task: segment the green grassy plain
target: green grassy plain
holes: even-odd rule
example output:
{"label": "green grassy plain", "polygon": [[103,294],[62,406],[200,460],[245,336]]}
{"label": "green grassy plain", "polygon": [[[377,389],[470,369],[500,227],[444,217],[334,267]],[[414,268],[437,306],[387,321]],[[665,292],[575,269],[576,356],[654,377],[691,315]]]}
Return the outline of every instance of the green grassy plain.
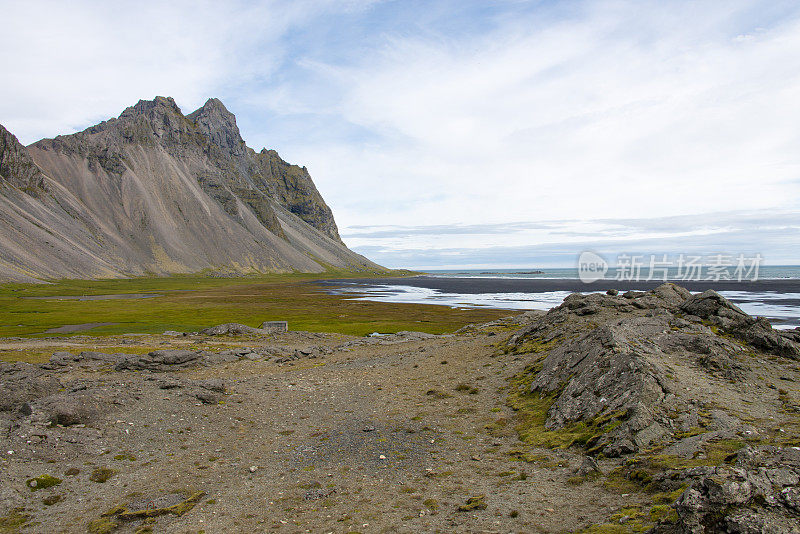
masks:
{"label": "green grassy plain", "polygon": [[[356,274],[330,272],[321,274],[281,274],[234,278],[217,278],[198,276],[182,276],[95,280],[64,280],[46,284],[0,284],[0,336],[51,336],[60,334],[43,334],[46,330],[66,325],[90,323],[118,323],[77,333],[85,335],[113,335],[125,333],[161,333],[167,330],[192,331],[223,323],[236,322],[258,327],[265,320],[288,320],[290,329],[362,335],[377,331],[386,333],[407,330],[435,333],[451,332],[468,323],[489,321],[511,313],[503,310],[484,309],[461,310],[435,305],[397,304],[349,300],[325,293],[322,287],[314,284],[315,280],[352,276]],[[126,293],[156,293],[164,296],[141,299],[94,300],[90,301],[24,298],[34,297],[121,294]],[[395,276],[407,273],[395,272]]]}

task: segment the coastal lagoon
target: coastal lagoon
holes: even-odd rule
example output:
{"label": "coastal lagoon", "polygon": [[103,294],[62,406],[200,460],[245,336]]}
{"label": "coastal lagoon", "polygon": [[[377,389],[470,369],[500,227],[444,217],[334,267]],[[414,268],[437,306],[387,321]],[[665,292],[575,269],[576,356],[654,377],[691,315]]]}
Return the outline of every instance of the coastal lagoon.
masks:
{"label": "coastal lagoon", "polygon": [[[570,294],[576,292],[586,293],[603,292],[609,289],[645,291],[659,285],[664,280],[638,281],[614,280],[612,271],[608,278],[589,284],[579,281],[576,269],[521,270],[430,271],[424,275],[410,278],[329,280],[322,282],[330,287],[329,292],[357,300],[393,303],[437,304],[457,308],[491,308],[513,310],[547,310],[559,305]],[[714,288],[749,314],[767,317],[775,328],[784,329],[800,327],[800,267],[763,267],[760,278],[756,281],[714,280],[691,281],[671,280],[695,293]]]}

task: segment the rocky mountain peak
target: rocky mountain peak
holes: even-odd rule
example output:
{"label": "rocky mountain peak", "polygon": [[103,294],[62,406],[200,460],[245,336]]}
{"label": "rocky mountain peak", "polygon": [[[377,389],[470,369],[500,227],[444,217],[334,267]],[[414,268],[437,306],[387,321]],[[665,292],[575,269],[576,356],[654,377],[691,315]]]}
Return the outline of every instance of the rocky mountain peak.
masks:
{"label": "rocky mountain peak", "polygon": [[181,114],[181,111],[172,97],[157,96],[152,100],[141,100],[133,106],[126,108],[120,116],[120,119],[140,116],[144,116],[151,118],[166,114]]}
{"label": "rocky mountain peak", "polygon": [[[87,129],[85,133],[96,133],[100,131],[109,131],[112,137],[120,132],[125,142],[150,143],[156,142],[168,146],[175,146],[183,143],[191,127],[186,121],[180,109],[173,98],[158,96],[151,100],[141,100],[133,106],[126,108],[117,120],[113,119],[96,127]],[[114,142],[109,138],[105,142]]]}
{"label": "rocky mountain peak", "polygon": [[213,143],[235,155],[244,155],[246,147],[236,123],[236,118],[224,105],[218,98],[209,98],[203,106],[187,116],[189,120],[193,121],[199,130],[210,138]]}
{"label": "rocky mountain peak", "polygon": [[5,181],[27,193],[35,196],[44,191],[44,177],[40,170],[33,161],[25,148],[13,134],[0,125],[0,182]]}

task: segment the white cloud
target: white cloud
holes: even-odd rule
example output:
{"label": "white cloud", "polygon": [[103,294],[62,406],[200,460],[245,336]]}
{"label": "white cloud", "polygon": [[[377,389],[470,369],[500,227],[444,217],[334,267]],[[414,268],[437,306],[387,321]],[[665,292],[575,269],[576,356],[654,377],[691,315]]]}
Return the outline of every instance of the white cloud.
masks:
{"label": "white cloud", "polygon": [[561,220],[548,223],[505,223],[489,225],[384,226],[360,227],[343,236],[356,250],[387,266],[419,269],[456,268],[530,268],[574,266],[580,252],[590,250],[601,253],[611,258],[621,253],[636,254],[644,257],[682,254],[709,257],[720,254],[736,257],[741,254],[750,257],[760,254],[770,265],[799,264],[800,258],[794,237],[800,229],[800,212],[785,211],[765,214],[757,212],[726,212],[679,217],[605,220]]}
{"label": "white cloud", "polygon": [[[532,219],[661,216],[733,209],[794,208],[799,198],[800,158],[797,125],[800,119],[800,20],[797,15],[769,28],[755,29],[743,39],[739,31],[744,3],[669,3],[666,9],[655,4],[621,3],[609,10],[606,3],[589,3],[583,12],[530,31],[526,21],[510,21],[482,36],[392,37],[381,48],[355,65],[319,67],[318,75],[343,91],[339,111],[346,120],[381,134],[379,143],[359,146],[333,143],[300,151],[328,193],[343,226],[379,221],[401,224],[420,220],[428,224]],[[375,202],[365,210],[365,198]]]}
{"label": "white cloud", "polygon": [[27,144],[43,137],[72,132],[113,116],[140,99],[151,99],[158,95],[174,97],[187,113],[200,106],[208,97],[235,93],[248,85],[271,83],[273,75],[290,51],[285,38],[291,29],[332,11],[348,11],[368,2],[321,0],[247,2],[243,0],[227,2],[177,0],[172,2],[143,1],[133,4],[121,1],[97,2],[86,0],[63,2],[58,0],[21,2],[0,0],[4,28],[0,35],[0,69],[3,73],[3,82],[0,86],[0,121]]}

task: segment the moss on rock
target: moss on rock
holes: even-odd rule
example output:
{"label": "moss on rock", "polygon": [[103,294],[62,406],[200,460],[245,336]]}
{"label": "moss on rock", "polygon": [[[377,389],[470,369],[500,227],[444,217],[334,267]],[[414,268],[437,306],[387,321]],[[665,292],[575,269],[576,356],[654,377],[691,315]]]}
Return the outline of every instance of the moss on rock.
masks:
{"label": "moss on rock", "polygon": [[48,474],[44,474],[37,477],[31,478],[26,481],[26,484],[30,491],[36,491],[58,485],[62,483],[61,479]]}

